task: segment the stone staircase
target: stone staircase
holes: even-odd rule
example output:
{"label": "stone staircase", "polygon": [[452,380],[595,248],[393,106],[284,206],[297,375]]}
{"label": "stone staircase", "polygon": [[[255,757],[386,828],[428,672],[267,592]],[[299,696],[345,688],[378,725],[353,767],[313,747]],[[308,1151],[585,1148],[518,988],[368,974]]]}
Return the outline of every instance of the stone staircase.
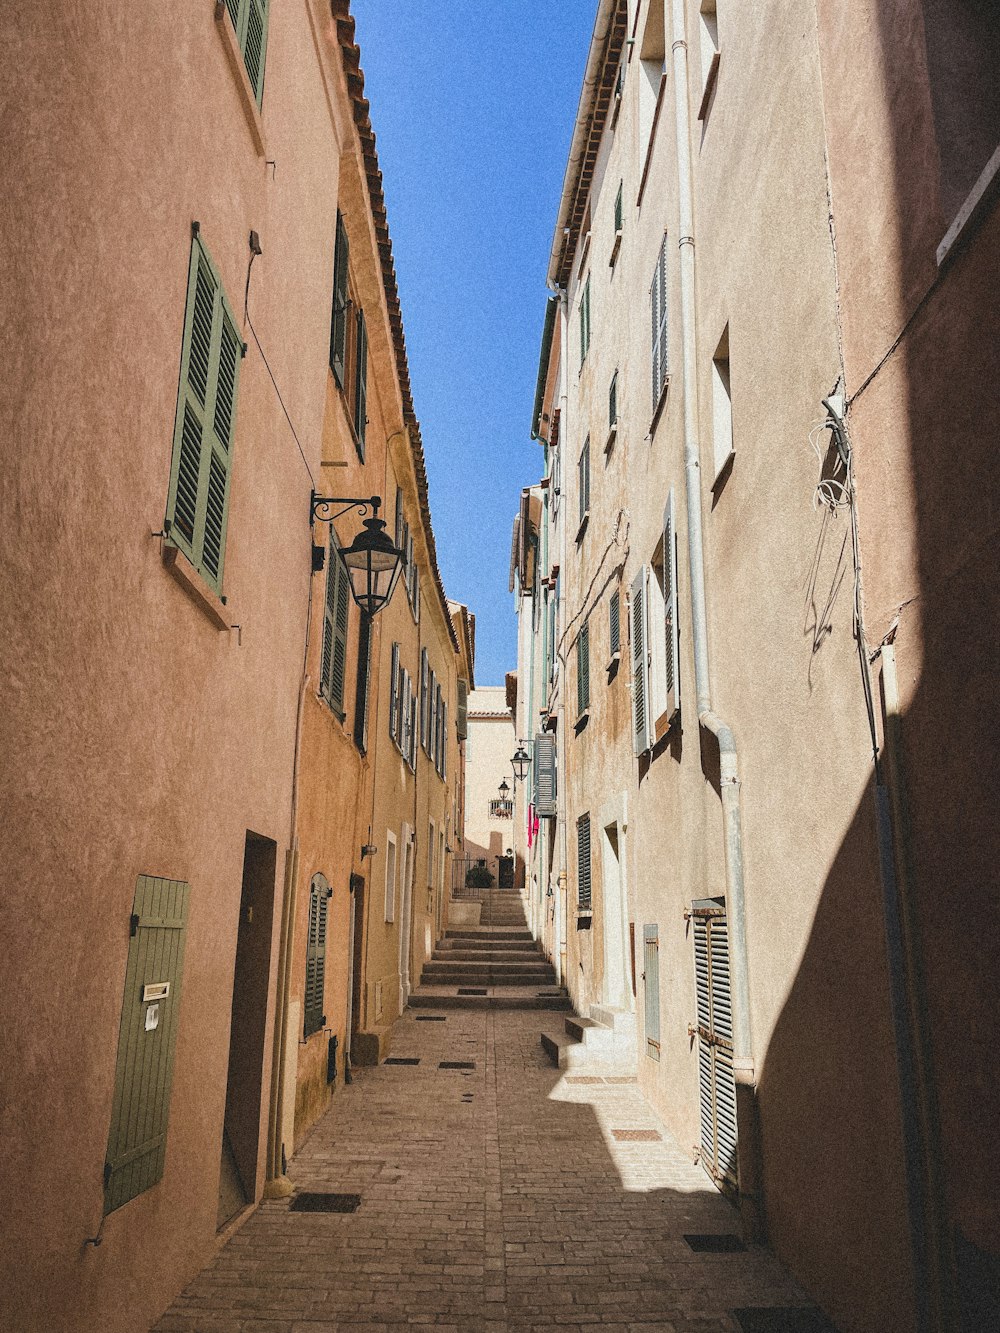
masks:
{"label": "stone staircase", "polygon": [[420,984],[411,992],[408,1003],[413,1007],[459,1007],[569,1009],[569,1001],[564,989],[556,984],[555,971],[528,930],[520,895],[518,891],[494,890],[483,897],[480,925],[450,928],[423,969]]}
{"label": "stone staircase", "polygon": [[588,1017],[570,1016],[565,1019],[565,1034],[541,1032],[541,1044],[555,1066],[561,1069],[582,1069],[626,1075],[636,1072],[636,1015],[631,1012],[591,1005]]}

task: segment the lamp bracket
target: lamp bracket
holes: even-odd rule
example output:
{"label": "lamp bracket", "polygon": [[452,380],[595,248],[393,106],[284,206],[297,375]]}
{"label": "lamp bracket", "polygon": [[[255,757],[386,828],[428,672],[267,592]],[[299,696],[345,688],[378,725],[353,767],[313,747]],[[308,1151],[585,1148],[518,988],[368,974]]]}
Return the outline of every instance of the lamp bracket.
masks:
{"label": "lamp bracket", "polygon": [[[319,495],[313,489],[310,500],[310,526],[317,521],[331,523],[353,509],[358,509],[363,517],[370,510],[376,518],[382,502],[380,496],[360,497],[324,497]],[[344,506],[335,513],[329,513],[330,509],[338,504]]]}

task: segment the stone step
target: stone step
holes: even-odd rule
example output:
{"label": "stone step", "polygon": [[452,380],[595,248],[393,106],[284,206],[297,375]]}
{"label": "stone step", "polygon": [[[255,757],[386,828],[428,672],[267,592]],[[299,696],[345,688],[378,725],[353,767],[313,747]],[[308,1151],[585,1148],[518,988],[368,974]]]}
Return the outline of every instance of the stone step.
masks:
{"label": "stone step", "polygon": [[[422,984],[410,993],[408,1004],[416,1008],[486,1008],[507,1009],[570,1010],[570,1001],[565,991],[555,987],[484,987],[486,995],[459,995],[455,987],[427,986]],[[539,990],[552,991],[552,994],[538,994]]]}
{"label": "stone step", "polygon": [[469,942],[457,941],[446,941],[436,947],[432,956],[435,961],[481,961],[485,959],[514,962],[531,961],[544,956],[535,946],[521,948],[509,947],[464,947]]}
{"label": "stone step", "polygon": [[425,970],[421,978],[421,985],[465,987],[497,986],[506,987],[525,986],[543,988],[556,984],[554,971],[528,975],[521,974],[509,976],[486,973],[471,975],[464,975],[429,973]]}
{"label": "stone step", "polygon": [[592,1047],[578,1041],[567,1033],[552,1033],[542,1032],[540,1036],[542,1048],[558,1069],[589,1069],[601,1072],[634,1073],[634,1061],[620,1058],[610,1052],[597,1051]]}
{"label": "stone step", "polygon": [[513,927],[481,927],[460,927],[448,929],[446,933],[446,938],[451,939],[495,941],[510,940],[521,940],[534,941],[530,930]]}

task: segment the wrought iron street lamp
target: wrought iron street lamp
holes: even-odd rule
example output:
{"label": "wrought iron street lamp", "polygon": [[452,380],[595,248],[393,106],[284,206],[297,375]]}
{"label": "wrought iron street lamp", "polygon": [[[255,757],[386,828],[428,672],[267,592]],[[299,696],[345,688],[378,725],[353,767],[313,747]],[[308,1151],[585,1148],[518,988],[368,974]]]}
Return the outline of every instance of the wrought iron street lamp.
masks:
{"label": "wrought iron street lamp", "polygon": [[505,777],[499,787],[499,796],[501,801],[506,802],[508,799],[510,789]]}
{"label": "wrought iron street lamp", "polygon": [[[364,519],[363,528],[349,547],[337,548],[348,573],[353,596],[359,607],[371,618],[390,601],[402,568],[405,555],[395,546],[385,530],[385,522],[378,517],[382,497],[355,498],[349,497],[322,497],[313,492],[311,498],[310,521],[331,523],[355,507],[363,514],[371,510],[372,517]],[[328,512],[335,504],[344,506],[335,513]]]}
{"label": "wrought iron street lamp", "polygon": [[526,779],[528,769],[530,762],[530,757],[522,744],[519,744],[517,749],[511,761],[515,782],[522,781]]}

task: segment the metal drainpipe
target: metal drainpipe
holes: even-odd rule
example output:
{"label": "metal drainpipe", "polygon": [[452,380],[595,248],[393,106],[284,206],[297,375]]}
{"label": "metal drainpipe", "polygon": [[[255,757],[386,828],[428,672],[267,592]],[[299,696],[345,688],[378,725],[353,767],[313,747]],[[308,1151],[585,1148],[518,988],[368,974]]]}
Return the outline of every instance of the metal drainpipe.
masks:
{"label": "metal drainpipe", "polygon": [[728,724],[712,711],[707,630],[700,459],[697,417],[697,362],[695,292],[695,256],[687,48],[683,0],[670,0],[676,126],[679,217],[679,255],[682,320],[682,357],[684,448],[688,545],[697,708],[700,724],[716,738],[719,747],[721,797],[725,850],[727,912],[733,1016],[733,1062],[737,1093],[738,1165],[740,1212],[747,1239],[758,1241],[765,1237],[762,1191],[761,1151],[751,1030],[745,911],[743,844],[739,793],[738,756],[734,735]]}
{"label": "metal drainpipe", "polygon": [[[557,717],[557,770],[560,789],[557,796],[561,861],[557,901],[559,982],[565,985],[567,957],[568,873],[568,834],[566,804],[568,795],[567,690],[567,662],[565,654],[560,648],[565,618],[565,593],[560,591],[556,609],[556,642],[559,665],[559,680],[560,706]],[[567,357],[569,312],[567,291],[560,290],[560,418],[561,424],[559,450],[563,449],[568,391]],[[559,532],[560,578],[564,580],[567,567],[567,517],[565,504],[560,503],[561,516]],[[559,473],[562,490],[565,471],[560,461]]]}

